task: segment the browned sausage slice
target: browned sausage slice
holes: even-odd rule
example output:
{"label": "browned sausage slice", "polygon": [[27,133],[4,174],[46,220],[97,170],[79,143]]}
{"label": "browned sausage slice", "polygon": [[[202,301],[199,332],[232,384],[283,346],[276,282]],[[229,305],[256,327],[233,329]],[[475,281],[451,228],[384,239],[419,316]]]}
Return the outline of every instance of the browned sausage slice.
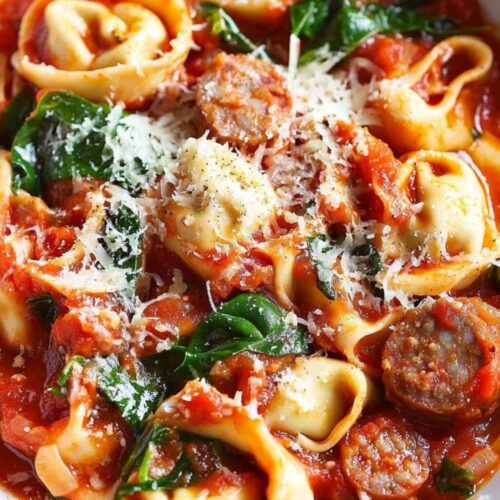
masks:
{"label": "browned sausage slice", "polygon": [[233,55],[219,52],[213,60],[207,71],[200,79],[196,95],[196,102],[206,120],[211,133],[221,141],[230,143],[243,149],[254,149],[261,144],[272,145],[280,135],[285,135],[290,126],[291,116],[291,97],[283,78],[271,63],[242,54]]}
{"label": "browned sausage slice", "polygon": [[383,354],[382,367],[384,371],[383,379],[388,397],[414,412],[434,418],[449,419],[453,418],[465,421],[475,420],[494,410],[500,403],[499,357],[500,321],[500,312],[479,299],[439,299],[423,307],[408,311],[387,340]]}
{"label": "browned sausage slice", "polygon": [[364,492],[372,498],[389,498],[394,499],[407,498],[414,493],[424,484],[428,477],[430,468],[429,445],[420,435],[408,427],[404,421],[387,416],[377,416],[365,422],[355,424],[340,445],[341,465],[344,472],[349,480],[359,493]]}

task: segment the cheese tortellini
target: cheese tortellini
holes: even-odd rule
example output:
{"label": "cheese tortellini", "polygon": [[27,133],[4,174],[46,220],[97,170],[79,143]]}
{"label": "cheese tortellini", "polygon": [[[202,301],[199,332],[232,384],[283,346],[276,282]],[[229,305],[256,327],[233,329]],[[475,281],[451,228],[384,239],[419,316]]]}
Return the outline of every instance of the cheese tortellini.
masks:
{"label": "cheese tortellini", "polygon": [[112,497],[112,492],[95,491],[90,487],[80,485],[77,471],[84,473],[96,466],[111,461],[120,451],[120,442],[123,436],[113,424],[108,424],[107,432],[103,432],[101,427],[92,424],[92,412],[94,400],[88,387],[89,381],[85,379],[81,368],[77,365],[73,370],[72,385],[69,397],[70,409],[70,414],[69,418],[58,421],[53,424],[46,441],[39,449],[36,454],[34,464],[38,475],[53,496],[64,496],[75,500],[91,498],[101,498],[106,499]]}
{"label": "cheese tortellini", "polygon": [[166,227],[164,242],[168,248],[176,253],[182,258],[197,272],[206,279],[213,277],[213,267],[205,256],[210,255],[215,263],[234,257],[243,251],[244,247],[252,242],[254,233],[267,231],[274,218],[277,205],[277,197],[267,177],[226,145],[221,145],[212,140],[201,138],[187,140],[179,156],[178,184],[175,192],[165,205],[162,219]]}
{"label": "cheese tortellini", "polygon": [[[440,151],[449,151],[467,148],[472,142],[473,112],[461,98],[462,90],[467,84],[478,81],[486,75],[491,68],[493,57],[491,48],[478,38],[467,36],[455,36],[445,40],[435,46],[402,77],[395,79],[388,79],[381,81],[373,100],[382,124],[377,133],[394,148],[402,152],[414,151],[418,149],[432,149]],[[427,102],[414,88],[435,64],[443,64],[456,55],[467,57],[472,67],[460,73],[448,83],[444,82],[436,88],[429,88],[430,98],[440,98],[437,103]]]}
{"label": "cheese tortellini", "polygon": [[[218,439],[243,452],[252,455],[259,466],[268,476],[268,483],[265,496],[270,500],[313,500],[313,494],[305,471],[300,464],[272,435],[268,429],[262,417],[254,413],[247,407],[220,393],[213,387],[201,381],[189,381],[182,391],[168,399],[162,404],[154,415],[153,420],[167,426],[173,426],[183,430],[214,439]],[[209,394],[211,399],[218,402],[219,412],[220,417],[215,418],[209,412],[203,420],[198,416],[195,421],[190,421],[189,403],[204,393]]]}
{"label": "cheese tortellini", "polygon": [[298,358],[292,368],[286,370],[280,378],[276,391],[266,411],[264,418],[271,429],[277,429],[294,434],[298,434],[298,441],[303,447],[316,452],[324,452],[336,445],[358,418],[370,395],[371,389],[369,380],[360,369],[344,361],[318,357],[316,358]]}
{"label": "cheese tortellini", "polygon": [[412,267],[409,271],[403,270],[388,276],[390,286],[410,295],[434,295],[464,288],[473,282],[491,261],[499,256],[500,244],[491,207],[487,200],[485,189],[472,167],[455,154],[422,151],[408,156],[402,171],[407,183],[413,181],[417,199],[414,214],[406,225],[396,229],[396,239],[387,244],[385,250],[385,258],[397,259],[405,255],[411,255],[410,260]]}
{"label": "cheese tortellini", "polygon": [[[120,2],[109,5],[87,0],[36,0],[30,7],[23,18],[20,32],[19,49],[14,58],[15,69],[25,78],[41,88],[62,88],[94,101],[130,102],[139,100],[155,92],[163,81],[175,72],[186,58],[191,46],[191,20],[184,0],[135,0],[131,2]],[[33,47],[32,39],[42,19],[48,33],[44,45]]]}

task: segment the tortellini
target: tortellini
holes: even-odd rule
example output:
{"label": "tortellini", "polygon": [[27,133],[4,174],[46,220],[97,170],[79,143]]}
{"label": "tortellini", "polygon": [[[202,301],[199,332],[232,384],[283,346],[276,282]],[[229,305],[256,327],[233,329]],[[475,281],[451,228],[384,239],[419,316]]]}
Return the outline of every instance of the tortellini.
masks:
{"label": "tortellini", "polygon": [[385,257],[395,259],[410,254],[410,270],[403,269],[386,276],[389,286],[410,295],[434,295],[464,288],[472,283],[488,265],[500,255],[500,242],[494,223],[492,209],[487,200],[485,188],[470,165],[454,154],[423,151],[409,155],[404,164],[402,175],[406,177],[406,182],[413,182],[418,208],[408,223],[397,230],[396,243],[392,249],[389,243],[385,249]]}
{"label": "tortellini", "polygon": [[[214,388],[203,381],[189,381],[182,391],[163,402],[152,419],[166,426],[174,426],[180,429],[214,439],[218,439],[243,452],[252,455],[259,466],[268,476],[268,484],[266,492],[268,500],[313,500],[313,494],[305,471],[300,464],[270,433],[262,417],[255,413],[251,409],[220,393]],[[212,402],[217,401],[217,417],[208,412],[202,417],[198,411],[196,419],[191,419],[190,403],[198,398],[209,396]]]}
{"label": "tortellini", "polygon": [[29,317],[30,317],[29,309],[22,297],[21,298],[12,285],[5,281],[0,284],[0,335],[4,343],[13,350],[26,349],[30,349],[35,342],[30,325]]}
{"label": "tortellini", "polygon": [[46,261],[28,263],[23,267],[33,278],[44,286],[65,296],[81,295],[82,293],[97,294],[111,293],[126,289],[129,284],[129,277],[113,260],[108,251],[104,248],[102,234],[106,224],[107,213],[110,206],[126,206],[135,210],[136,206],[132,197],[124,190],[115,186],[104,185],[103,189],[89,194],[87,199],[91,205],[86,222],[78,233],[76,241],[70,249],[59,257]]}
{"label": "tortellini", "polygon": [[[62,88],[94,101],[130,102],[139,100],[154,93],[162,82],[176,71],[186,58],[191,46],[191,19],[184,0],[136,0],[132,2],[120,2],[109,5],[87,0],[36,0],[30,7],[23,18],[20,31],[19,48],[13,60],[16,70],[25,78],[41,88]],[[33,37],[42,19],[48,33],[45,44],[33,47]]]}
{"label": "tortellini", "polygon": [[[485,76],[491,68],[493,57],[491,48],[478,38],[467,36],[456,36],[447,39],[436,45],[401,78],[382,80],[373,100],[381,121],[381,128],[376,132],[394,148],[402,152],[414,151],[418,149],[432,149],[440,151],[449,151],[467,148],[472,143],[473,113],[460,98],[465,85],[479,80]],[[440,98],[437,103],[428,102],[413,88],[423,79],[434,64],[443,64],[457,54],[470,60],[471,67],[457,75],[451,82],[430,90],[431,98]]]}
{"label": "tortellini", "polygon": [[[226,145],[221,145],[212,140],[202,138],[187,140],[180,153],[177,188],[163,209],[164,213],[161,218],[166,227],[166,234],[163,241],[169,249],[175,252],[203,277],[207,279],[213,277],[217,264],[242,252],[246,245],[252,243],[254,234],[258,232],[266,232],[274,219],[277,206],[277,197],[267,177]],[[215,264],[211,265],[208,255]]]}
{"label": "tortellini", "polygon": [[316,452],[324,452],[336,445],[358,418],[363,408],[369,399],[371,390],[370,382],[360,369],[344,361],[319,357],[315,358],[298,358],[293,367],[285,370],[280,377],[276,391],[267,408],[264,417],[270,428],[298,435],[298,441],[303,447]]}
{"label": "tortellini", "polygon": [[[97,493],[85,487],[83,493],[78,480],[78,475],[73,471],[84,471],[112,460],[120,450],[122,435],[113,424],[107,424],[112,432],[103,432],[101,427],[94,425],[92,429],[89,424],[94,401],[89,390],[85,385],[89,383],[78,364],[73,370],[71,391],[69,396],[70,410],[70,417],[54,423],[45,444],[38,449],[34,463],[38,475],[53,496],[64,496],[72,499],[91,498]],[[101,498],[109,498],[112,493],[105,494],[101,493]]]}

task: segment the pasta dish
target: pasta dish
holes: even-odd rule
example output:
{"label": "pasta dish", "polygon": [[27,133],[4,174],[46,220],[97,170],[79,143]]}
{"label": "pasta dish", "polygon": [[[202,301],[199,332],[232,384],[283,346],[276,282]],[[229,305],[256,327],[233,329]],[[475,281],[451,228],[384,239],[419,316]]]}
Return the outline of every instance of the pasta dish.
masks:
{"label": "pasta dish", "polygon": [[477,0],[51,0],[0,0],[0,491],[19,499],[122,500],[243,500],[458,499],[471,497],[496,475],[500,459],[500,39]]}

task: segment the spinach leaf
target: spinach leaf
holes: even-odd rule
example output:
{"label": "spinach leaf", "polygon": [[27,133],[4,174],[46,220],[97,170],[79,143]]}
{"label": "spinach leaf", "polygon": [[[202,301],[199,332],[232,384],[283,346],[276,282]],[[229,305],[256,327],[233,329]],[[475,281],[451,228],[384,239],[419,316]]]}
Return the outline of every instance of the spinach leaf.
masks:
{"label": "spinach leaf", "polygon": [[128,204],[122,204],[118,206],[113,206],[107,210],[101,241],[106,251],[113,261],[114,265],[126,271],[128,287],[121,292],[126,298],[131,299],[135,292],[136,283],[141,270],[142,254],[142,246],[144,230],[141,224],[137,206],[133,198],[129,198]]}
{"label": "spinach leaf", "polygon": [[224,45],[225,49],[231,52],[242,53],[254,53],[256,57],[267,60],[271,60],[266,51],[243,34],[233,18],[222,8],[217,5],[210,3],[200,3],[200,10],[203,15],[211,21],[212,25],[212,33],[217,36]]}
{"label": "spinach leaf", "polygon": [[304,0],[306,1],[294,4],[290,8],[290,18],[292,33],[297,36],[303,35],[309,38],[315,37],[320,31],[328,17],[329,13],[329,0]]}
{"label": "spinach leaf", "polygon": [[135,374],[132,375],[122,368],[117,355],[111,355],[107,357],[96,357],[92,363],[97,371],[98,389],[108,400],[119,408],[123,417],[135,431],[143,428],[149,415],[154,411],[164,393],[164,388],[161,382],[157,378],[146,371],[141,363],[137,362]]}
{"label": "spinach leaf", "polygon": [[81,356],[75,356],[64,366],[57,380],[58,387],[51,388],[52,393],[61,396],[66,393],[66,387],[75,364],[79,364],[96,373],[98,390],[105,398],[119,408],[123,417],[135,431],[140,431],[144,426],[148,417],[155,410],[165,391],[165,386],[156,373],[148,371],[138,360],[135,364],[135,371],[133,375],[121,367],[118,357],[113,354],[107,357],[97,357],[93,359],[88,359]]}
{"label": "spinach leaf", "polygon": [[[381,271],[383,265],[381,256],[376,247],[370,243],[363,243],[349,250],[345,249],[336,250],[336,245],[332,244],[332,241],[323,235],[318,235],[308,239],[307,246],[310,257],[317,274],[317,285],[319,289],[328,299],[333,300],[337,297],[334,287],[334,281],[335,277],[334,266],[337,259],[342,253],[348,251],[353,258],[351,262],[355,268],[368,277],[374,276]],[[374,288],[374,293],[378,293]]]}
{"label": "spinach leaf", "polygon": [[476,477],[474,473],[462,467],[450,458],[445,457],[435,479],[438,489],[442,494],[456,492],[464,498],[468,498],[474,494],[475,488]]}
{"label": "spinach leaf", "polygon": [[357,265],[361,272],[369,276],[374,276],[381,271],[383,266],[381,256],[376,247],[372,244],[368,243],[360,244],[352,250],[352,255],[357,257]]}
{"label": "spinach leaf", "polygon": [[305,63],[314,59],[316,50],[326,45],[332,53],[336,55],[339,61],[350,54],[366,39],[379,33],[386,34],[401,33],[424,32],[437,36],[446,36],[468,32],[476,32],[483,28],[462,28],[455,22],[448,18],[440,16],[435,17],[426,16],[411,8],[407,4],[387,5],[374,3],[364,4],[358,8],[352,5],[351,0],[338,0],[333,14],[325,24],[318,36],[313,39],[301,56],[300,63]]}
{"label": "spinach leaf", "polygon": [[52,295],[48,294],[44,294],[28,299],[27,302],[33,309],[38,316],[45,321],[48,325],[52,325],[56,318],[59,310],[59,306],[55,299]]}
{"label": "spinach leaf", "polygon": [[150,464],[157,446],[172,440],[174,435],[172,430],[155,422],[138,441],[126,462],[122,472],[122,478],[125,482],[135,468],[138,472],[137,477],[138,481],[134,483],[130,483],[124,482],[117,491],[115,499],[119,500],[139,492],[166,490],[173,490],[182,487],[188,486],[196,480],[198,475],[193,468],[189,459],[184,450],[184,439],[181,435],[182,450],[173,468],[169,474],[163,477],[156,479],[150,478],[149,473]]}
{"label": "spinach leaf", "polygon": [[36,103],[34,93],[26,87],[13,97],[3,110],[0,116],[0,139],[3,145],[9,148],[13,138],[35,107]]}
{"label": "spinach leaf", "polygon": [[337,297],[333,285],[335,274],[333,268],[335,261],[335,257],[332,256],[332,246],[324,235],[318,235],[308,239],[307,244],[308,251],[317,274],[317,285],[319,289],[328,299],[333,300]]}
{"label": "spinach leaf", "polygon": [[[127,459],[121,473],[122,479],[126,481],[134,469],[141,466],[144,463],[146,451],[152,447],[151,445],[162,443],[167,440],[168,429],[155,422],[147,430],[139,439]],[[150,457],[149,456],[148,463],[149,464]]]}
{"label": "spinach leaf", "polygon": [[287,312],[262,296],[254,294],[241,294],[224,304],[217,310],[206,316],[196,330],[187,347],[178,346],[174,349],[183,351],[184,357],[183,361],[174,373],[174,377],[191,374],[197,376],[206,376],[216,362],[237,353],[248,351],[277,356],[291,354],[306,354],[311,352],[305,334],[304,327],[292,327],[286,323]]}
{"label": "spinach leaf", "polygon": [[66,363],[56,381],[57,385],[56,387],[51,387],[48,391],[60,397],[67,393],[67,385],[71,376],[72,371],[75,364],[79,364],[84,367],[88,360],[82,356],[74,356],[71,360]]}
{"label": "spinach leaf", "polygon": [[38,103],[35,113],[24,124],[14,138],[12,149],[12,160],[14,172],[14,189],[21,188],[33,194],[39,194],[41,186],[51,181],[75,177],[92,177],[112,182],[133,192],[137,192],[155,177],[174,154],[167,139],[157,134],[147,118],[136,114],[128,114],[118,107],[113,108],[104,104],[94,104],[82,98],[67,92],[57,91],[45,93]]}

